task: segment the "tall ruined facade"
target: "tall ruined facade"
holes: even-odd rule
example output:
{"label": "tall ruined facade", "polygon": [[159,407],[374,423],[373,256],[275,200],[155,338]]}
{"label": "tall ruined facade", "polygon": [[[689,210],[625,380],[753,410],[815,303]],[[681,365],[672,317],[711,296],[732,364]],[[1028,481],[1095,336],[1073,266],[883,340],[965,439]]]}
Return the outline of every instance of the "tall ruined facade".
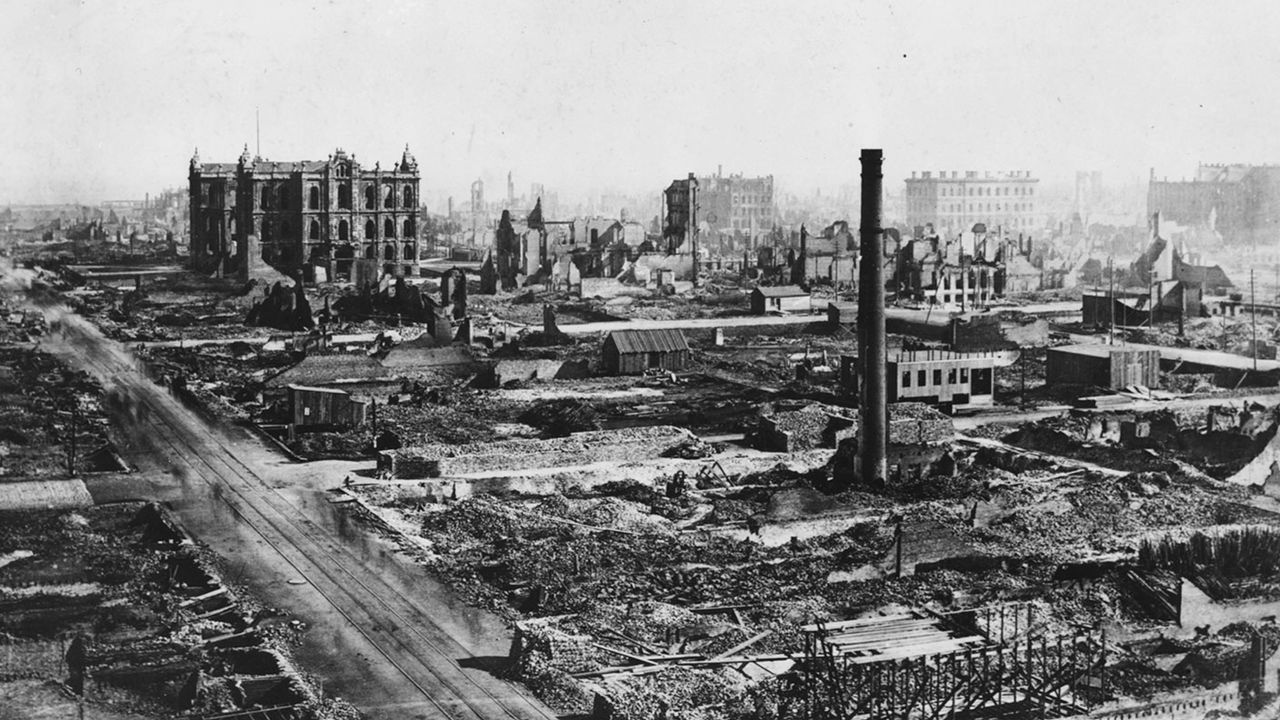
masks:
{"label": "tall ruined facade", "polygon": [[339,149],[325,161],[273,162],[251,157],[246,147],[237,163],[201,163],[198,154],[191,158],[189,172],[191,262],[196,269],[249,278],[264,264],[293,277],[301,272],[308,281],[351,279],[355,260],[373,261],[384,273],[400,277],[416,273],[419,230],[419,176],[417,162],[406,147],[401,160],[390,170],[362,168],[353,156]]}
{"label": "tall ruined facade", "polygon": [[1280,166],[1235,164],[1230,165],[1200,164],[1194,178],[1188,180],[1158,180],[1152,168],[1148,186],[1148,217],[1158,213],[1164,219],[1181,225],[1217,231],[1228,244],[1271,244],[1280,230]]}

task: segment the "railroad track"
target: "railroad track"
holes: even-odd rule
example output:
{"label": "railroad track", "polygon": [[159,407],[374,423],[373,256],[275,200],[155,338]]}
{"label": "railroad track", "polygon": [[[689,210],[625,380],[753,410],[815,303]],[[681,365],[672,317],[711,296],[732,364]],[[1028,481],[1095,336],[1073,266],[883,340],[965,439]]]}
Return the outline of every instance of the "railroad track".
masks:
{"label": "railroad track", "polygon": [[428,617],[418,604],[367,566],[328,531],[311,521],[224,444],[211,429],[191,416],[187,409],[136,371],[123,354],[109,353],[109,341],[79,327],[84,353],[67,357],[75,365],[89,361],[97,371],[134,391],[134,397],[150,411],[137,418],[138,426],[151,428],[147,440],[167,446],[171,455],[212,488],[212,492],[308,583],[422,696],[431,715],[421,715],[417,708],[405,711],[418,716],[456,720],[546,720],[557,717],[548,708],[502,680],[465,671],[454,659],[471,654]]}

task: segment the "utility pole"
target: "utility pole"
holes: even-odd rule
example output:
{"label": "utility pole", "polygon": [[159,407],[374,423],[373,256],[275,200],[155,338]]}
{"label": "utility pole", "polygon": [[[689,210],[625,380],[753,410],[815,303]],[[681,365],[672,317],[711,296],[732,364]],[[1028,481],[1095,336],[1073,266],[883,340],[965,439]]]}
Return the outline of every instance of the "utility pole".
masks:
{"label": "utility pole", "polygon": [[76,473],[75,468],[76,463],[77,447],[76,429],[78,416],[78,400],[73,397],[72,401],[71,412],[68,463],[68,472],[69,476],[74,477]]}
{"label": "utility pole", "polygon": [[1109,284],[1108,298],[1109,318],[1109,326],[1108,345],[1114,345],[1115,325],[1115,304],[1116,300],[1114,295],[1115,289],[1113,263],[1113,257],[1109,256],[1107,269]]}
{"label": "utility pole", "polygon": [[1022,348],[1020,352],[1021,389],[1020,398],[1021,407],[1027,407],[1026,388],[1026,356],[1027,348]]}
{"label": "utility pole", "polygon": [[1258,369],[1257,346],[1257,312],[1255,290],[1255,273],[1254,268],[1250,267],[1250,302],[1251,320],[1253,369],[1256,373]]}

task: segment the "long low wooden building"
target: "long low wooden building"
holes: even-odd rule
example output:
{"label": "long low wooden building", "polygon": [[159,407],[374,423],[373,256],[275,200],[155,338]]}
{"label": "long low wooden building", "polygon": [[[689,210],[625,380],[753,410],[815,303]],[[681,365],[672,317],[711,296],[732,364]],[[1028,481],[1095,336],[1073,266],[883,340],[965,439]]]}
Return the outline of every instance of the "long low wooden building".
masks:
{"label": "long low wooden building", "polygon": [[1159,384],[1161,354],[1159,350],[1149,348],[1095,344],[1082,344],[1049,348],[1047,357],[1046,382],[1050,385],[1085,385],[1113,389],[1122,389],[1133,384],[1156,388]]}

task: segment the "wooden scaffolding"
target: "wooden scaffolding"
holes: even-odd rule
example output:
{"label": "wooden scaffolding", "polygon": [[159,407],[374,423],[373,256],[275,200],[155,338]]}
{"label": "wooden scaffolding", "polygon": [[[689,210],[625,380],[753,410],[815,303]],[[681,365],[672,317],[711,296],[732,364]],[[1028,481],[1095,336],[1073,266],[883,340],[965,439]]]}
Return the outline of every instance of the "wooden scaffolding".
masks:
{"label": "wooden scaffolding", "polygon": [[1084,629],[1052,634],[1036,621],[1032,604],[1015,604],[941,614],[922,611],[871,619],[817,624],[804,627],[805,657],[795,670],[808,720],[966,720],[980,718],[1059,718],[1082,713],[1105,693],[1106,634]]}

